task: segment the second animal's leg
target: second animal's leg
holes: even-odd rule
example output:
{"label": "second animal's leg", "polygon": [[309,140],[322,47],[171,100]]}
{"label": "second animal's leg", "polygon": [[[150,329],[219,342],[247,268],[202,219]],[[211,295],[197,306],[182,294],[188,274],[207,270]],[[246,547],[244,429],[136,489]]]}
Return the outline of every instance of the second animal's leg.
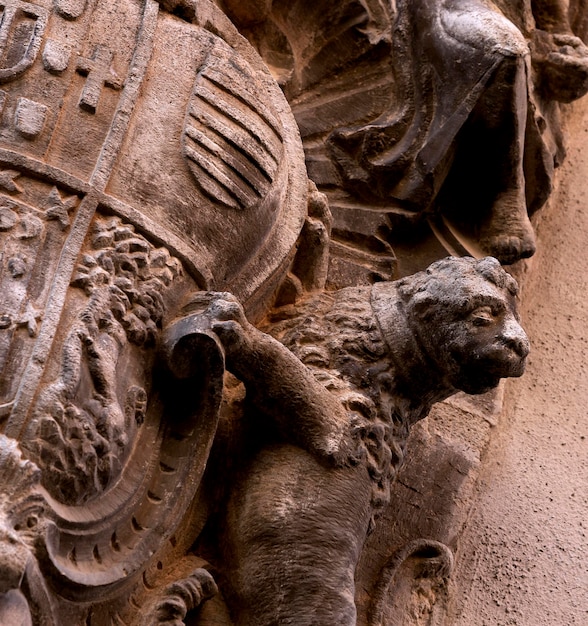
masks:
{"label": "second animal's leg", "polygon": [[533,254],[535,250],[535,237],[527,212],[524,169],[525,138],[528,108],[528,95],[527,58],[506,55],[498,66],[466,123],[457,138],[455,160],[440,196],[444,214],[473,240],[481,253],[494,256],[504,263],[510,263]]}
{"label": "second animal's leg", "polygon": [[493,204],[481,223],[480,240],[484,252],[495,256],[505,264],[532,255],[535,251],[535,241],[534,232],[528,216],[525,192],[525,178],[523,169],[528,100],[528,83],[526,62],[525,58],[511,58],[503,61],[476,112],[479,117],[479,123],[489,135],[487,166],[487,174],[494,176],[495,186]]}

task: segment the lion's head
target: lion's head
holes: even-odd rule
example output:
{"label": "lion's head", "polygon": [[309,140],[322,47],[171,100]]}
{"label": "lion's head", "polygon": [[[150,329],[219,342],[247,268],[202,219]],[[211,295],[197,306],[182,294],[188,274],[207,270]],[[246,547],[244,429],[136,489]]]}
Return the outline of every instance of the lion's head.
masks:
{"label": "lion's head", "polygon": [[515,280],[503,270],[496,259],[488,257],[478,261],[471,258],[448,258],[434,263],[426,270],[397,283],[398,293],[406,314],[408,323],[426,359],[451,387],[472,394],[483,393],[495,387],[501,378],[522,376],[529,351],[529,340],[520,325],[516,307],[517,284]]}

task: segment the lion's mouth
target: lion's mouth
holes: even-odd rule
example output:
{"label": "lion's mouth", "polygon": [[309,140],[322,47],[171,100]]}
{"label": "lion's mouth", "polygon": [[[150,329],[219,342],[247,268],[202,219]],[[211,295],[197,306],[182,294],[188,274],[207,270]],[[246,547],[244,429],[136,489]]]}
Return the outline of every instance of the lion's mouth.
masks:
{"label": "lion's mouth", "polygon": [[495,353],[486,355],[484,359],[480,362],[480,366],[490,375],[500,378],[519,377],[524,373],[526,365],[527,354],[522,355],[512,350],[505,352],[503,348]]}
{"label": "lion's mouth", "polygon": [[507,352],[503,350],[481,355],[463,366],[461,379],[458,388],[470,394],[477,394],[484,393],[496,387],[502,378],[519,377],[524,373],[526,362],[526,356],[522,357],[512,351]]}

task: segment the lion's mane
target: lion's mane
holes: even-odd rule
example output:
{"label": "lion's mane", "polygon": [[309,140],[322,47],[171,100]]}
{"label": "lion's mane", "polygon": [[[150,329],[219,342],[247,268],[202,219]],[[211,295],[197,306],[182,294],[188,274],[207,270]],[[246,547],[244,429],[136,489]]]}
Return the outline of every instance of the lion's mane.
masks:
{"label": "lion's mane", "polygon": [[[289,348],[314,374],[316,378],[341,400],[360,439],[368,471],[372,479],[372,506],[375,514],[389,502],[391,482],[403,462],[404,450],[412,422],[395,405],[393,394],[394,363],[390,359],[390,348],[383,336],[371,302],[372,287],[352,287],[333,292],[311,294],[297,303],[277,310],[267,321],[263,329]],[[449,258],[435,262],[426,270],[395,282],[393,288],[402,306],[403,313],[411,330],[426,325],[431,311],[446,308],[454,310],[478,306],[480,280],[487,281],[513,296],[519,291],[516,281],[503,270],[496,259]]]}

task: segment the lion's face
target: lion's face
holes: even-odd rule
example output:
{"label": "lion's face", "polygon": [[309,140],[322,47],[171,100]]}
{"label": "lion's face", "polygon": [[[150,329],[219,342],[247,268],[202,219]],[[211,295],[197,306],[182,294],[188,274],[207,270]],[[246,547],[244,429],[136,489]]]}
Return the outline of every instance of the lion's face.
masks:
{"label": "lion's face", "polygon": [[427,355],[436,365],[451,386],[471,394],[483,393],[497,386],[500,378],[521,376],[524,371],[526,359],[529,352],[529,343],[526,335],[519,323],[515,300],[511,294],[485,280],[472,295],[466,289],[453,295],[453,306],[436,308],[428,318],[426,328],[427,336],[422,338]]}
{"label": "lion's face", "polygon": [[489,257],[479,260],[467,257],[458,258],[448,257],[432,264],[427,270],[398,281],[397,287],[408,326],[425,360],[421,367],[432,367],[428,377],[435,380],[448,390],[461,390],[471,394],[479,394],[496,387],[501,378],[522,376],[529,351],[529,341],[519,323],[516,307],[516,296],[518,289],[516,282],[500,265],[496,259]]}

